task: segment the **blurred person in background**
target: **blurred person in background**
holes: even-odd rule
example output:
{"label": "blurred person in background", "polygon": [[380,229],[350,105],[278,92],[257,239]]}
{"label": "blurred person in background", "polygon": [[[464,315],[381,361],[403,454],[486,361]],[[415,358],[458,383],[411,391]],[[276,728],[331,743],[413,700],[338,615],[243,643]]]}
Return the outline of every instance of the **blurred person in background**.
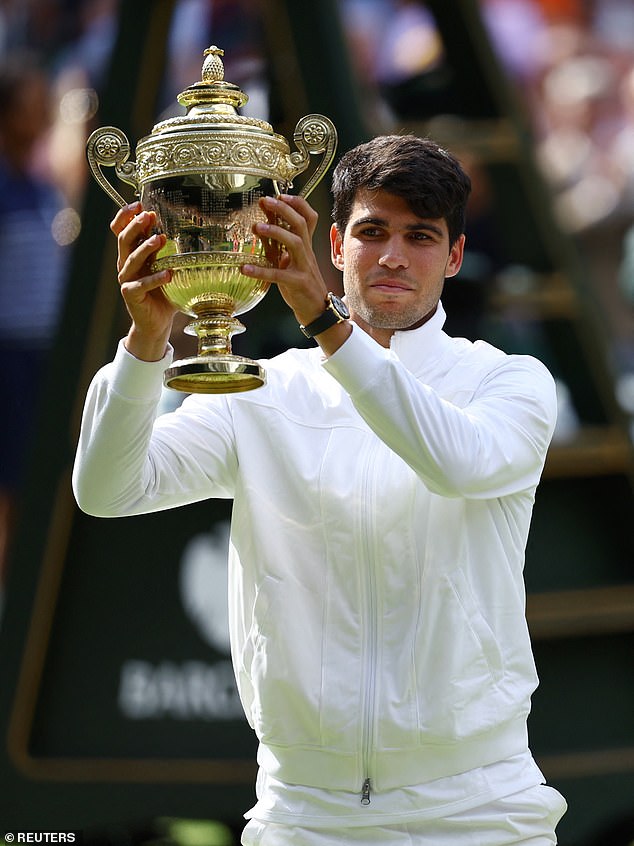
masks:
{"label": "blurred person in background", "polygon": [[0,360],[0,393],[3,405],[2,426],[0,433],[0,593],[6,574],[10,535],[26,467],[29,446],[56,328],[63,289],[65,254],[53,235],[54,220],[64,205],[58,191],[46,176],[45,145],[50,122],[50,92],[47,76],[32,54],[19,52],[6,56],[0,62]]}

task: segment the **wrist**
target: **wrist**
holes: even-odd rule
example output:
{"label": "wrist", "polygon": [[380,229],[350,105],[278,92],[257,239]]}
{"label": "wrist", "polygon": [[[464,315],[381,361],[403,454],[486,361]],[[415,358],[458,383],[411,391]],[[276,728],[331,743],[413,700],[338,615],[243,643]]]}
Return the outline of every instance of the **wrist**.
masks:
{"label": "wrist", "polygon": [[322,311],[313,319],[306,324],[300,324],[300,329],[305,336],[309,338],[315,338],[336,325],[346,321],[351,317],[349,311],[344,301],[334,294],[330,292],[326,296]]}
{"label": "wrist", "polygon": [[322,332],[315,338],[326,358],[328,358],[336,353],[348,339],[352,333],[353,329],[352,324],[349,320],[344,320]]}
{"label": "wrist", "polygon": [[127,351],[136,358],[142,361],[149,362],[153,362],[160,361],[167,353],[169,336],[148,336],[144,333],[140,332],[133,324],[124,340],[124,345]]}

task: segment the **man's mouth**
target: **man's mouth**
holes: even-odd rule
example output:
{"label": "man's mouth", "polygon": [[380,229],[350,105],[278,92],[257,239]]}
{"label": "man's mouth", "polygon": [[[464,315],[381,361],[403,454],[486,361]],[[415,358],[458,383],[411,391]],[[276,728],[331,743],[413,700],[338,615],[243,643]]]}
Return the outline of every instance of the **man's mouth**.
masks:
{"label": "man's mouth", "polygon": [[371,287],[380,291],[389,293],[408,292],[412,290],[410,286],[403,282],[398,280],[388,279],[380,279],[382,280],[377,280],[371,283]]}

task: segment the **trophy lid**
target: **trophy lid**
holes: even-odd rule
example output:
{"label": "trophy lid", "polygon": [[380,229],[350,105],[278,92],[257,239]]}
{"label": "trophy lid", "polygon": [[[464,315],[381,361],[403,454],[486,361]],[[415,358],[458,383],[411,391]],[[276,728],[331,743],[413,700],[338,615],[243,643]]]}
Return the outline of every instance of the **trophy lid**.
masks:
{"label": "trophy lid", "polygon": [[193,83],[177,96],[177,101],[187,109],[186,115],[171,117],[156,124],[152,129],[151,136],[167,133],[180,133],[201,128],[203,124],[209,129],[231,129],[231,125],[237,130],[275,135],[273,128],[269,123],[263,120],[240,115],[237,110],[249,100],[248,95],[238,86],[224,79],[223,50],[216,46],[211,46],[205,50],[200,81]]}
{"label": "trophy lid", "polygon": [[248,101],[248,96],[235,84],[225,81],[224,76],[224,65],[222,59],[225,51],[215,46],[211,46],[204,51],[205,58],[202,67],[201,80],[193,84],[178,95],[177,99],[179,103],[187,108],[188,113],[211,112],[233,112]]}

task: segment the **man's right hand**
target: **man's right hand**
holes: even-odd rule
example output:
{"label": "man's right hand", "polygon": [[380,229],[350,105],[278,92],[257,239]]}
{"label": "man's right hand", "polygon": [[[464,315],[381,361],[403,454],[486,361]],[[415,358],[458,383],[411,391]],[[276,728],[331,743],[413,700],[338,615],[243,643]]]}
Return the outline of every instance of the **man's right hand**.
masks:
{"label": "man's right hand", "polygon": [[162,286],[170,282],[171,274],[169,270],[151,273],[151,265],[157,252],[164,246],[167,237],[163,234],[151,234],[156,222],[155,212],[144,211],[141,204],[137,202],[125,206],[118,211],[110,226],[118,241],[118,257],[117,261],[118,279],[124,301],[132,322],[125,344],[127,350],[137,358],[147,361],[159,361],[165,354],[176,309],[163,294]]}

